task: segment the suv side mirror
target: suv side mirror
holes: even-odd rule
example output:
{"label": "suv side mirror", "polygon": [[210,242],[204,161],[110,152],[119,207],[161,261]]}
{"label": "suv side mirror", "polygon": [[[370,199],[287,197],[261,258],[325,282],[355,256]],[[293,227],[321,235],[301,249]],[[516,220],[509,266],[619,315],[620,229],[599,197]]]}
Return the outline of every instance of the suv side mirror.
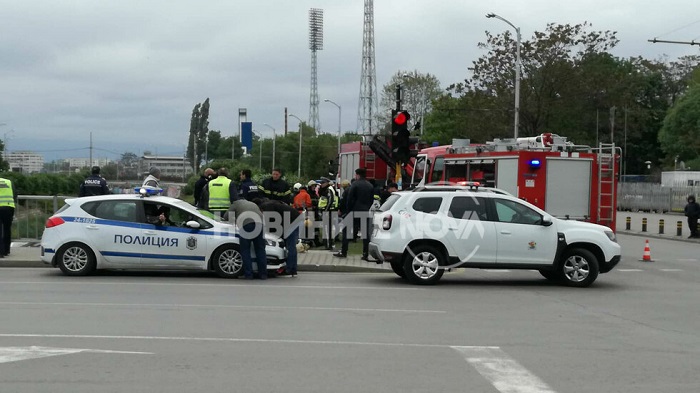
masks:
{"label": "suv side mirror", "polygon": [[549,216],[543,216],[541,220],[541,224],[544,226],[551,226],[553,223],[552,218]]}
{"label": "suv side mirror", "polygon": [[199,229],[200,227],[200,226],[199,222],[193,220],[186,222],[186,227],[194,229]]}

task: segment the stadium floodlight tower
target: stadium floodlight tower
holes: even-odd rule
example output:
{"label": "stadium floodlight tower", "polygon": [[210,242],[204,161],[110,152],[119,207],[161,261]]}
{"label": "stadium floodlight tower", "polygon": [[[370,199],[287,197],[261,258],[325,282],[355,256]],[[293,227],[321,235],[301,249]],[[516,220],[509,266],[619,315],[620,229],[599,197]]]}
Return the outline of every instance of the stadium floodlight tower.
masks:
{"label": "stadium floodlight tower", "polygon": [[374,35],[374,25],[373,0],[364,0],[364,7],[363,44],[362,53],[361,81],[358,110],[358,114],[357,133],[372,134],[375,127],[375,119],[378,113],[377,85],[376,76]]}
{"label": "stadium floodlight tower", "polygon": [[309,11],[309,48],[311,51],[311,90],[310,94],[309,125],[314,128],[316,132],[320,132],[319,107],[318,81],[317,78],[317,51],[323,50],[323,9],[311,8]]}

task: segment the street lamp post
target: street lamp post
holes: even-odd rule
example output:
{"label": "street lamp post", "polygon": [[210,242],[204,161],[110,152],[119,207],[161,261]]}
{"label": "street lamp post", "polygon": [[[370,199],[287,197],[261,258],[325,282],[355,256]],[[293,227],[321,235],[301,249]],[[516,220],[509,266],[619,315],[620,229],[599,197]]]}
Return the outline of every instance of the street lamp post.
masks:
{"label": "street lamp post", "polygon": [[293,117],[299,121],[299,125],[298,129],[299,133],[299,149],[298,168],[298,177],[301,178],[301,169],[302,139],[302,120],[294,114],[290,114],[287,116],[292,117]]}
{"label": "street lamp post", "polygon": [[518,138],[519,120],[519,111],[521,68],[521,58],[520,54],[521,50],[521,39],[520,28],[517,27],[509,21],[499,15],[492,13],[486,15],[487,18],[495,18],[503,21],[515,29],[516,35],[516,54],[515,77],[515,98],[514,121],[514,138]]}
{"label": "street lamp post", "polygon": [[263,124],[273,130],[273,143],[272,162],[272,168],[274,171],[275,165],[276,143],[276,132],[275,128],[266,123]]}
{"label": "street lamp post", "polygon": [[336,179],[340,179],[340,148],[341,142],[340,144],[341,136],[341,120],[342,110],[340,105],[329,99],[324,99],[324,102],[326,102],[330,103],[334,105],[338,108],[339,113],[338,118],[338,134],[337,157],[337,164],[338,164],[336,172]]}

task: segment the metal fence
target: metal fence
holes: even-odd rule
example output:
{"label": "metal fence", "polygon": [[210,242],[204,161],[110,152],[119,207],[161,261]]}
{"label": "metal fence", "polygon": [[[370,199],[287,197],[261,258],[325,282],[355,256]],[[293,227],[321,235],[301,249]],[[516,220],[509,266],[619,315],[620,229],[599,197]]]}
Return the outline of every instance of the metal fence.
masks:
{"label": "metal fence", "polygon": [[40,239],[44,229],[46,221],[51,215],[64,205],[66,199],[75,197],[63,196],[41,196],[19,195],[12,227],[12,239]]}
{"label": "metal fence", "polygon": [[700,186],[690,187],[664,187],[657,183],[629,183],[625,182],[618,185],[618,210],[632,211],[679,212],[683,212],[684,208],[687,203],[686,199],[688,195],[696,195],[700,194]]}

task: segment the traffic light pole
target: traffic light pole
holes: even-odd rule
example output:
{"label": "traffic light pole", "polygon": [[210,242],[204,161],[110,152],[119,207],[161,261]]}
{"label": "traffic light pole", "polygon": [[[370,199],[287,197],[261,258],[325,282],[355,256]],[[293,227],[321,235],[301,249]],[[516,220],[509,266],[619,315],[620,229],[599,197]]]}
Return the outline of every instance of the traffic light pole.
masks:
{"label": "traffic light pole", "polygon": [[399,82],[396,87],[396,112],[401,111],[401,86]]}

